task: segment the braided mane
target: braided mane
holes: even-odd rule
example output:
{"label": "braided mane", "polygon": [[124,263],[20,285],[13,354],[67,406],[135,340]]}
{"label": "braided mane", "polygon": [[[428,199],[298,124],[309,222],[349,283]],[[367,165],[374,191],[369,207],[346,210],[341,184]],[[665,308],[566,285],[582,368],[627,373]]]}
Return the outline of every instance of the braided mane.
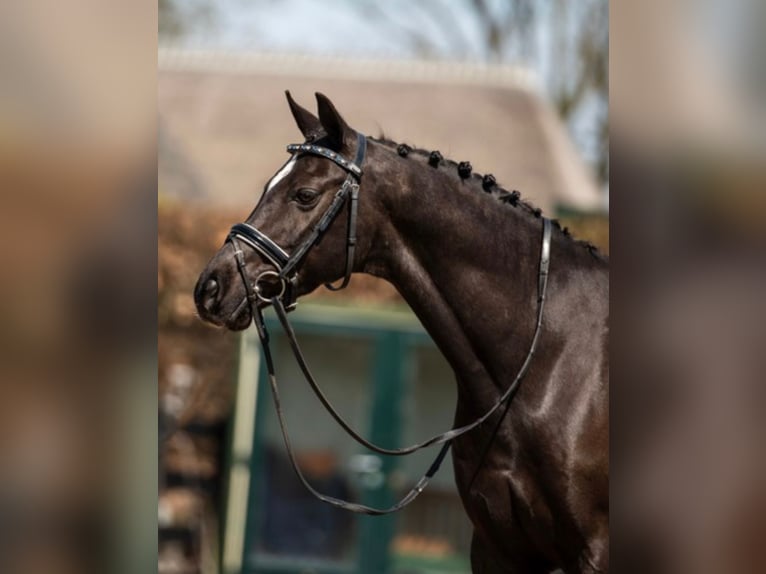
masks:
{"label": "braided mane", "polygon": [[[458,163],[450,159],[444,158],[438,150],[430,151],[405,144],[401,144],[382,136],[377,138],[369,136],[369,140],[396,151],[399,156],[407,157],[413,154],[425,159],[427,165],[433,168],[446,167],[455,170],[455,174],[462,180],[469,180],[480,185],[481,190],[490,194],[502,204],[521,209],[532,217],[538,218],[542,217],[542,210],[522,198],[520,192],[516,190],[508,191],[500,186],[492,174],[482,175],[473,171],[470,162],[464,161]],[[599,251],[597,247],[590,242],[577,239],[571,236],[568,228],[562,226],[558,220],[551,218],[552,225],[572,242],[579,245],[588,250],[591,255],[597,259],[606,260],[606,256]]]}

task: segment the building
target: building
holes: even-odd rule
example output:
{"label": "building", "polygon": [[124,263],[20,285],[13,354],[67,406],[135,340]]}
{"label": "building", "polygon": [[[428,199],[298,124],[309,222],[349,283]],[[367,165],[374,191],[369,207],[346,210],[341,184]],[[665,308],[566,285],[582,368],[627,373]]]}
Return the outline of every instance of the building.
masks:
{"label": "building", "polygon": [[288,110],[283,92],[287,88],[308,109],[314,109],[314,91],[325,92],[352,126],[375,137],[383,133],[391,139],[429,149],[438,149],[449,159],[470,161],[479,173],[493,173],[504,187],[521,191],[524,197],[550,214],[560,207],[582,211],[601,210],[606,203],[587,167],[582,162],[554,110],[539,95],[529,74],[516,68],[430,62],[353,61],[271,55],[159,51],[158,99],[160,126],[160,154],[159,177],[162,193],[188,198],[206,199],[218,204],[252,206],[265,182],[285,160],[284,145],[301,139]]}

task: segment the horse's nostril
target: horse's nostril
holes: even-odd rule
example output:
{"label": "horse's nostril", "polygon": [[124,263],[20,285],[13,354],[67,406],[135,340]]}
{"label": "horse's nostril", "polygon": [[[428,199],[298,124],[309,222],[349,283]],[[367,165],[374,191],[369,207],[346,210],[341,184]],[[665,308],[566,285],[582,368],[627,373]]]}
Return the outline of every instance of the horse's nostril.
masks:
{"label": "horse's nostril", "polygon": [[211,312],[217,302],[220,289],[220,285],[216,279],[210,278],[202,284],[199,290],[198,303],[206,311]]}

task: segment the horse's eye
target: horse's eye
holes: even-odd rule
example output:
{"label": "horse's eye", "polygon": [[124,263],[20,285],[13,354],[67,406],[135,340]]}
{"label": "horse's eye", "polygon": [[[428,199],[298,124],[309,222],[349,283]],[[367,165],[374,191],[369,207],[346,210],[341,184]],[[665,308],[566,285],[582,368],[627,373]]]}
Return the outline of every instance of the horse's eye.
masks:
{"label": "horse's eye", "polygon": [[297,190],[294,196],[297,202],[302,205],[310,205],[315,202],[319,194],[315,190],[304,188]]}

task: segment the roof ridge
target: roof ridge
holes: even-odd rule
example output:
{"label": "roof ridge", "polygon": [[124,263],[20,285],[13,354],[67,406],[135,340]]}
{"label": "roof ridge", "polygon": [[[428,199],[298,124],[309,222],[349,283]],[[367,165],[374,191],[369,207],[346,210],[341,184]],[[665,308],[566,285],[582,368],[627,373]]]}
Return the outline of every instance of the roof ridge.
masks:
{"label": "roof ridge", "polygon": [[413,83],[441,83],[503,87],[532,91],[539,91],[539,83],[534,72],[526,67],[495,64],[436,60],[358,58],[234,50],[190,49],[165,45],[158,48],[158,69],[165,71],[219,72],[244,75],[258,73],[266,73],[283,76],[294,76],[379,81],[383,80]]}

